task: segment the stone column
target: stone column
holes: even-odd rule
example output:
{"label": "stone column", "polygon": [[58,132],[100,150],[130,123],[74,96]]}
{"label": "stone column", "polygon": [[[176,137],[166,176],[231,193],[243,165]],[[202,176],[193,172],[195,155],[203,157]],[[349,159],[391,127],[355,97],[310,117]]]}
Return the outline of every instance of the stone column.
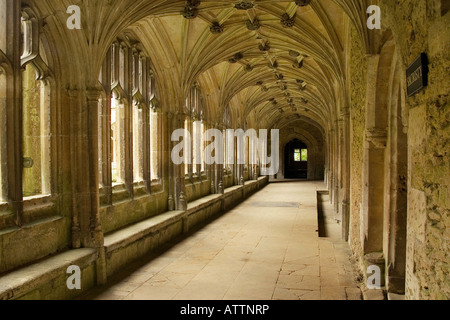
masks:
{"label": "stone column", "polygon": [[99,169],[98,165],[99,153],[99,148],[98,143],[99,139],[98,112],[98,102],[102,93],[95,89],[87,91],[86,95],[87,99],[88,117],[88,126],[87,143],[90,156],[88,157],[89,177],[90,207],[89,228],[91,245],[98,248],[103,246],[103,234],[101,226],[99,210]]}
{"label": "stone column", "polygon": [[73,136],[72,145],[73,153],[77,155],[72,164],[73,212],[73,247],[98,248],[103,247],[103,235],[100,222],[99,211],[99,178],[98,155],[98,100],[100,97],[100,91],[93,89],[85,92],[74,90],[70,91],[69,96],[71,103],[73,118],[72,134]]}
{"label": "stone column", "polygon": [[16,218],[16,225],[20,227],[23,225],[23,197],[22,182],[23,168],[22,115],[22,79],[20,42],[22,41],[21,32],[21,5],[20,1],[10,1],[5,4],[6,16],[6,24],[10,27],[2,40],[6,56],[9,60],[11,64],[12,74],[7,75],[6,99],[7,103],[6,108],[6,121],[8,125],[6,129],[6,142],[7,140],[6,153],[7,171],[6,175],[8,183],[8,198],[11,202],[12,208]]}
{"label": "stone column", "polygon": [[175,118],[173,114],[169,112],[166,114],[166,118],[167,144],[169,147],[167,158],[168,176],[167,174],[168,188],[168,211],[172,211],[176,209],[175,198],[176,170],[175,166],[171,158],[171,152],[174,146],[174,144],[171,140],[172,131],[175,126],[174,124]]}
{"label": "stone column", "polygon": [[328,189],[329,187],[330,200],[330,204],[334,204],[335,202],[335,193],[334,191],[336,178],[335,157],[337,156],[336,153],[336,146],[335,131],[334,127],[332,128],[330,132],[330,157],[329,161],[330,165],[329,171],[330,177],[329,184]]}
{"label": "stone column", "polygon": [[337,219],[341,220],[340,215],[340,193],[341,173],[340,169],[341,161],[341,127],[340,120],[336,120],[335,123],[335,138],[334,136],[335,144],[334,169],[335,174],[334,185],[334,200],[335,215]]}
{"label": "stone column", "polygon": [[[174,170],[175,188],[174,197],[175,195],[174,203],[175,201],[176,210],[180,210],[183,211],[187,210],[187,204],[185,184],[185,165],[188,164],[184,164],[177,165],[173,164]],[[174,116],[173,121],[174,125],[173,126],[173,130],[184,128],[185,115],[178,113]]]}
{"label": "stone column", "polygon": [[348,108],[345,108],[342,113],[343,124],[342,147],[342,159],[341,157],[342,165],[342,184],[343,188],[341,205],[342,223],[342,240],[348,241],[349,236],[350,216],[350,151],[350,112]]}

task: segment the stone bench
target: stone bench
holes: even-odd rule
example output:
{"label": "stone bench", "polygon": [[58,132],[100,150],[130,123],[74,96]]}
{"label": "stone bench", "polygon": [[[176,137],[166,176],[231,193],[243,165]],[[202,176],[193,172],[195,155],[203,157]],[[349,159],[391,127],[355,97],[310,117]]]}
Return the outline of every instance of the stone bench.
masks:
{"label": "stone bench", "polygon": [[77,296],[80,292],[76,290],[69,290],[67,287],[67,279],[72,275],[67,273],[68,266],[75,265],[81,268],[81,285],[83,291],[92,288],[95,283],[96,271],[96,263],[98,256],[96,249],[77,249],[65,252],[43,260],[0,277],[0,300],[20,299],[25,300],[39,299],[42,300],[69,299]]}

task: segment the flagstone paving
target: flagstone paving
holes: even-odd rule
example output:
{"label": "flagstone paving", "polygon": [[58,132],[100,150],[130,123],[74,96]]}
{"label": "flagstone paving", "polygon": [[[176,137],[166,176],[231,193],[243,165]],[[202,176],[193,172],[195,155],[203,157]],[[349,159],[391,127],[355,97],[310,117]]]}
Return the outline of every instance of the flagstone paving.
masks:
{"label": "flagstone paving", "polygon": [[[145,260],[138,261],[111,278],[108,285],[96,288],[81,298],[83,299],[110,300],[266,300],[361,300],[361,293],[351,261],[351,252],[347,243],[337,238],[319,238],[318,233],[317,199],[316,191],[326,189],[322,182],[286,182],[271,184],[238,206],[192,234],[169,244]],[[334,235],[338,234],[340,226],[336,223]]]}

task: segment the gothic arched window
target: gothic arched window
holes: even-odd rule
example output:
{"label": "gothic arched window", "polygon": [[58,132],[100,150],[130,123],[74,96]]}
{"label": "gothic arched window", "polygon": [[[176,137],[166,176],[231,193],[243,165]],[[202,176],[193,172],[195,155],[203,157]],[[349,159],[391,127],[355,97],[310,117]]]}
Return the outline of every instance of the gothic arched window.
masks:
{"label": "gothic arched window", "polygon": [[100,80],[105,91],[105,97],[100,114],[100,133],[103,137],[100,144],[102,186],[111,187],[118,186],[117,191],[121,191],[120,185],[124,185],[128,190],[145,187],[150,192],[151,182],[160,178],[159,145],[159,128],[158,111],[160,107],[155,88],[155,80],[150,59],[144,52],[140,43],[132,40],[127,35],[126,40],[118,38],[111,46],[102,68]]}
{"label": "gothic arched window", "polygon": [[23,179],[23,193],[24,197],[50,194],[50,167],[51,163],[50,158],[50,138],[51,134],[50,113],[50,85],[48,74],[48,67],[45,61],[45,57],[42,53],[37,20],[28,12],[23,12],[22,19],[22,45],[23,51],[21,56],[22,72],[22,111],[23,133],[23,156],[24,160]]}
{"label": "gothic arched window", "polygon": [[[188,168],[186,173],[193,174],[200,176],[205,169],[204,162],[204,137],[203,108],[203,101],[201,89],[198,83],[195,83],[191,88],[188,95],[186,109],[187,107],[188,116],[185,125],[186,130],[191,133],[191,159],[185,159],[185,163],[189,163]],[[189,152],[186,153],[188,156]]]}

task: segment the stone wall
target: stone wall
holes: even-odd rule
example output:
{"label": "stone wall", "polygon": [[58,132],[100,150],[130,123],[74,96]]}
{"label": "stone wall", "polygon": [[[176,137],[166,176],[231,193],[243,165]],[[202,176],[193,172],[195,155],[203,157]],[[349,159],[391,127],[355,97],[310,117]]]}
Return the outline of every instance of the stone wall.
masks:
{"label": "stone wall", "polygon": [[450,136],[450,111],[449,107],[450,69],[450,17],[448,13],[442,16],[444,1],[414,0],[406,0],[399,3],[385,0],[381,1],[383,22],[392,29],[397,46],[401,53],[403,64],[407,67],[422,52],[427,54],[429,61],[429,84],[427,88],[414,96],[407,99],[406,103],[409,109],[409,178],[408,223],[406,281],[406,298],[411,299],[438,299],[450,297],[449,278],[450,266],[449,262],[450,224],[449,170],[450,166],[448,156]]}

